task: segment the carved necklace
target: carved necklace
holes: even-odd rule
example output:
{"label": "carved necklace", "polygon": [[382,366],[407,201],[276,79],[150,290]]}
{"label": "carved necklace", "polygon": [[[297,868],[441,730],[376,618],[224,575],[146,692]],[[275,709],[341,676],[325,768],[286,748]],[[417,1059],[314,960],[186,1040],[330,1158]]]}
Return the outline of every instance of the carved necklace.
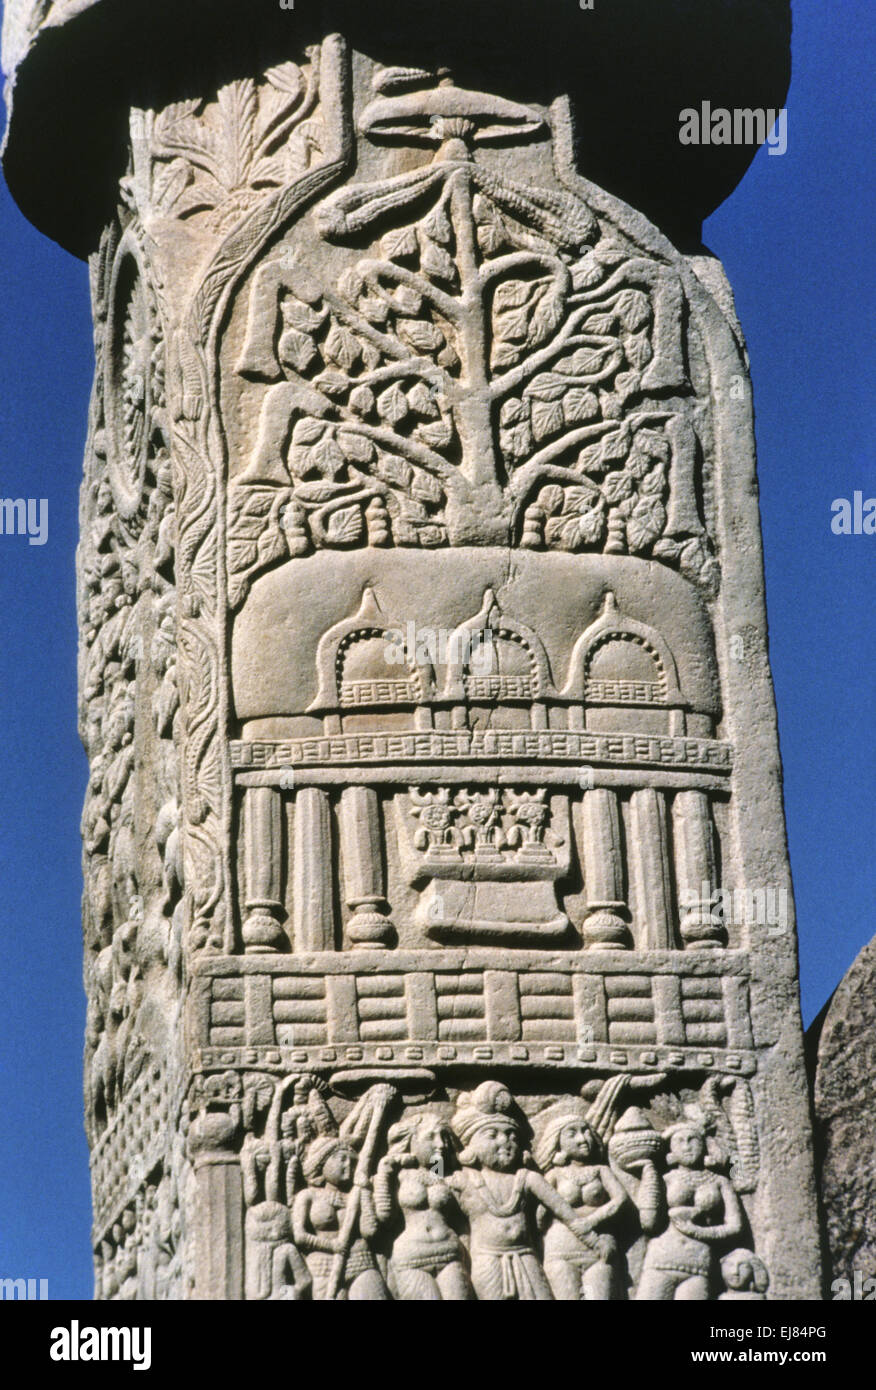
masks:
{"label": "carved necklace", "polygon": [[484,1173],[480,1173],[476,1184],[481,1193],[485,1205],[493,1216],[500,1217],[509,1217],[515,1214],[518,1209],[525,1179],[525,1172],[521,1168],[515,1176],[510,1198],[503,1202],[496,1198],[487,1184]]}

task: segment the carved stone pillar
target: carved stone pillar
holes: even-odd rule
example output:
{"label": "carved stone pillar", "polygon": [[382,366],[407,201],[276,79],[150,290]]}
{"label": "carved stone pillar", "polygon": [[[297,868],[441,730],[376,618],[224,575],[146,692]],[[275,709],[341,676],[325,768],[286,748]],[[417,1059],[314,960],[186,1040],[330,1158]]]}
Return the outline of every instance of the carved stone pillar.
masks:
{"label": "carved stone pillar", "polygon": [[630,868],[633,898],[636,905],[640,937],[636,945],[647,950],[668,950],[676,946],[667,829],[667,815],[665,799],[661,792],[648,788],[633,792],[630,802]]}
{"label": "carved stone pillar", "polygon": [[[675,1299],[693,1261],[697,1297],[818,1297],[818,1239],[793,933],[752,932],[729,951],[678,910],[684,894],[721,868],[742,890],[789,891],[764,608],[752,417],[745,356],[722,268],[700,249],[701,222],[743,175],[754,149],[680,142],[679,107],[695,89],[744,108],[781,107],[788,76],[787,2],[689,1],[601,0],[592,12],[566,0],[306,5],[14,3],[7,7],[6,63],[17,70],[5,165],[12,192],[37,225],[90,263],[97,363],[82,490],[80,724],[91,766],[85,809],[86,1087],[100,1297],[355,1299]],[[570,1259],[561,1175],[607,1151],[626,1209],[605,1216],[605,1260]],[[523,1179],[515,1187],[513,1260],[500,1260],[465,1215],[530,1155],[558,1199],[543,1230]],[[681,1162],[699,1192],[707,1136],[717,1256],[653,1231]],[[437,1151],[458,1169],[432,1209],[442,1269],[405,1257],[416,1164]],[[502,1129],[511,1156],[491,1190],[483,1134]],[[677,1121],[700,1114],[700,1145],[680,1144]],[[745,629],[744,662],[729,657]]]}
{"label": "carved stone pillar", "polygon": [[631,944],[627,910],[624,897],[623,855],[619,812],[616,793],[606,787],[585,791],[583,799],[584,866],[588,913],[582,927],[582,935],[589,946],[596,948],[601,946],[624,948]]}
{"label": "carved stone pillar", "polygon": [[331,856],[332,835],[328,794],[316,787],[304,787],[296,793],[294,813],[293,896],[294,950],[299,951],[325,951],[334,949],[334,895]]}
{"label": "carved stone pillar", "polygon": [[243,1192],[241,1170],[236,1145],[239,1115],[232,1113],[203,1112],[193,1120],[189,1138],[189,1154],[193,1163],[193,1194],[192,1207],[196,1278],[193,1294],[194,1298],[212,1300],[238,1300],[243,1298]]}
{"label": "carved stone pillar", "polygon": [[246,896],[245,901],[246,917],[241,931],[245,950],[250,953],[270,952],[278,949],[285,938],[280,925],[285,913],[282,898],[281,870],[282,862],[282,802],[279,794],[271,787],[253,787],[247,789],[244,799],[244,823]]}
{"label": "carved stone pillar", "polygon": [[672,818],[678,903],[681,914],[679,932],[685,947],[702,949],[717,947],[726,942],[726,932],[721,922],[713,919],[711,905],[716,886],[716,868],[713,830],[708,795],[697,790],[678,793],[673,803]]}
{"label": "carved stone pillar", "polygon": [[346,901],[353,913],[347,927],[350,943],[362,947],[378,947],[391,943],[393,927],[388,917],[389,907],[386,901],[382,860],[382,821],[378,797],[372,788],[356,786],[347,788],[342,794],[340,809],[342,845],[345,871]]}

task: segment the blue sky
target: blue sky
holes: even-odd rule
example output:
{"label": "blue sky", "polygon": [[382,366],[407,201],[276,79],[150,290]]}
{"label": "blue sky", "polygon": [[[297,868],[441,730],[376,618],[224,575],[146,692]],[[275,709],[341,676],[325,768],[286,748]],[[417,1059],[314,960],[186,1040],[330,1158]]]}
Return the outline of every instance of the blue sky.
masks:
{"label": "blue sky", "polygon": [[[873,377],[874,212],[872,78],[876,17],[871,0],[795,0],[794,78],[788,101],[788,152],[779,159],[761,151],[739,189],[705,226],[704,241],[726,264],[750,348],[754,381],[771,647],[785,774],[786,810],[800,934],[803,1009],[807,1023],[816,1014],[873,930],[876,627],[873,602],[876,536],[837,536],[830,531],[831,503],[838,497],[876,496],[876,461]],[[81,1065],[85,1010],[81,982],[79,819],[87,769],[76,735],[74,562],[79,484],[92,365],[86,269],[27,225],[0,184],[0,381],[0,494],[49,499],[48,544],[30,547],[23,538],[0,537],[0,711],[6,751],[0,773],[0,1021],[0,1276],[48,1278],[52,1298],[90,1298],[88,1155],[82,1126]]]}

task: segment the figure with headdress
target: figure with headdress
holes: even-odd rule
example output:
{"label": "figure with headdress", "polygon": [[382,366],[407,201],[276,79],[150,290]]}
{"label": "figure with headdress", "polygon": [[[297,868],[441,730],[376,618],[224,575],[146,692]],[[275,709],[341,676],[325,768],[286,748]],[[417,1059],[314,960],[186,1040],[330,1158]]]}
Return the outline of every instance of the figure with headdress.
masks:
{"label": "figure with headdress", "polygon": [[306,1187],[297,1194],[293,1206],[293,1235],[296,1246],[304,1255],[313,1280],[313,1295],[316,1300],[388,1301],[390,1296],[370,1244],[378,1232],[379,1224],[370,1183],[371,1167],[387,1111],[397,1098],[394,1087],[380,1082],[367,1090],[343,1121],[337,1134],[321,1134],[306,1146],[301,1167]]}
{"label": "figure with headdress", "polygon": [[603,1162],[599,1137],[587,1118],[585,1104],[568,1099],[551,1108],[543,1117],[534,1157],[549,1183],[577,1214],[589,1230],[586,1239],[574,1234],[562,1221],[551,1219],[544,1237],[544,1268],[555,1298],[564,1301],[609,1301],[618,1296],[616,1273],[618,1245],[609,1228],[627,1204],[626,1192],[608,1166]]}
{"label": "figure with headdress", "polygon": [[[307,1186],[297,1194],[293,1207],[293,1233],[296,1246],[303,1253],[313,1280],[315,1300],[323,1300],[335,1297],[352,1301],[387,1301],[389,1295],[369,1243],[378,1231],[378,1221],[371,1193],[366,1187],[358,1190],[357,1228],[346,1248],[342,1240],[348,1206],[352,1200],[358,1155],[350,1143],[338,1136],[322,1136],[309,1143],[303,1162],[303,1173]],[[339,1256],[344,1256],[339,1288],[334,1293],[331,1287]]]}
{"label": "figure with headdress", "polygon": [[506,1087],[496,1082],[483,1082],[474,1092],[460,1094],[451,1124],[463,1147],[459,1155],[460,1171],[449,1179],[470,1222],[471,1279],[478,1299],[486,1301],[552,1301],[554,1296],[536,1253],[537,1237],[536,1214],[542,1206],[585,1244],[591,1234],[587,1223],[535,1168],[526,1166],[523,1148],[524,1120]]}
{"label": "figure with headdress", "polygon": [[400,1219],[404,1225],[392,1244],[391,1269],[397,1299],[401,1301],[461,1301],[475,1298],[465,1266],[462,1243],[451,1221],[459,1212],[456,1195],[444,1177],[453,1155],[452,1135],[449,1126],[433,1111],[410,1112],[388,1131],[388,1151],[379,1163],[374,1182],[374,1201],[379,1220],[388,1224]]}
{"label": "figure with headdress", "polygon": [[[305,1074],[295,1078],[291,1105],[280,1110],[278,1127],[273,1105],[267,1128],[276,1138],[281,1173],[283,1178],[286,1202],[291,1206],[300,1181],[303,1155],[308,1144],[321,1135],[336,1133],[333,1117],[325,1099],[326,1083],[316,1076]],[[276,1098],[281,1104],[288,1081],[279,1090]]]}
{"label": "figure with headdress", "polygon": [[664,1130],[664,1138],[670,1143],[666,1161],[669,1170],[664,1179],[666,1219],[662,1231],[649,1241],[635,1300],[684,1301],[705,1301],[713,1296],[715,1250],[718,1245],[740,1235],[744,1219],[739,1201],[730,1179],[710,1169],[705,1128],[699,1120],[686,1118]]}

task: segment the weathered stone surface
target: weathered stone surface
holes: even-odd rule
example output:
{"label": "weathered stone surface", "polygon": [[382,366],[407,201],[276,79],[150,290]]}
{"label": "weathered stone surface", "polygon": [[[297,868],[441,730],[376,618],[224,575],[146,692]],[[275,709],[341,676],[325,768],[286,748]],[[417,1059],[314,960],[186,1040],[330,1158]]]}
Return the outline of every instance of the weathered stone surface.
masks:
{"label": "weathered stone surface", "polygon": [[[767,658],[750,391],[731,295],[717,263],[685,255],[638,211],[585,175],[613,150],[624,186],[623,138],[551,41],[447,7],[386,32],[340,5],[265,35],[266,51],[205,37],[199,68],[128,86],[125,164],[91,264],[98,363],[83,486],[80,558],[81,726],[92,768],[84,815],[88,1126],[93,1153],[98,1292],[104,1297],[456,1300],[818,1298],[818,1237],[774,706]],[[744,168],[704,164],[682,196],[669,169],[662,195],[688,229]],[[42,29],[20,71],[8,165],[23,190],[29,89],[54,50]],[[634,53],[617,32],[599,53],[601,84],[636,90]],[[718,7],[781,28],[784,5]],[[47,211],[31,180],[23,200],[50,231],[68,214]],[[112,21],[106,0],[59,29]],[[66,221],[69,243],[90,236],[87,216]],[[755,908],[716,913],[718,892]],[[660,7],[669,27],[691,8]]]}
{"label": "weathered stone surface", "polygon": [[876,1278],[876,1177],[873,1160],[873,1133],[876,1110],[876,940],[863,949],[832,997],[820,1025],[815,1073],[816,1152],[827,1248],[827,1280],[847,1279],[853,1290],[856,1271],[863,1281]]}

